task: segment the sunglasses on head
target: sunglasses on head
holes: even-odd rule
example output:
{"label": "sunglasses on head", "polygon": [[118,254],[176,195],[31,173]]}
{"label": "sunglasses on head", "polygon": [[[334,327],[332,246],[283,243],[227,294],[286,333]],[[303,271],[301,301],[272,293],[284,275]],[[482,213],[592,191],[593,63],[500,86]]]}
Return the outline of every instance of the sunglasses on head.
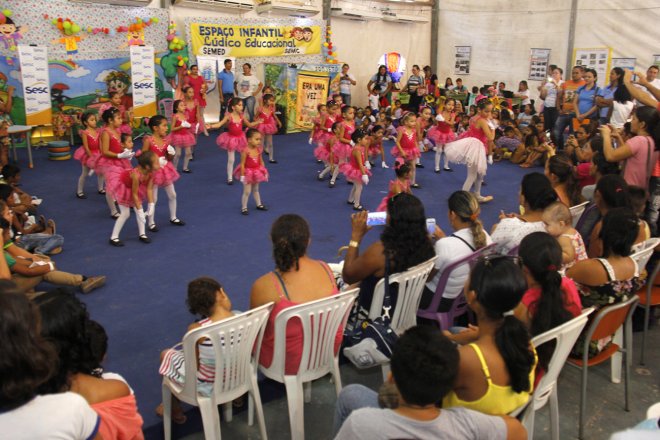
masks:
{"label": "sunglasses on head", "polygon": [[514,255],[488,254],[489,255],[484,255],[475,260],[472,261],[471,268],[473,268],[479,263],[483,262],[486,267],[490,267],[495,261],[502,260],[508,260],[512,262],[516,265],[521,268],[523,267],[523,262],[521,257]]}

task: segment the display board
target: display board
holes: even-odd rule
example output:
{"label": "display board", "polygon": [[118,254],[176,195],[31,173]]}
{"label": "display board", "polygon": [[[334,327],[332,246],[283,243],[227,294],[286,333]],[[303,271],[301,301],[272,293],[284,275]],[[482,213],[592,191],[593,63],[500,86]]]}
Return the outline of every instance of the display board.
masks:
{"label": "display board", "polygon": [[22,81],[22,87],[24,99],[25,116],[27,125],[50,125],[52,120],[51,97],[48,63],[48,51],[46,47],[42,46],[36,46],[20,45],[18,48]]}
{"label": "display board", "polygon": [[611,48],[607,47],[601,48],[578,48],[574,50],[573,65],[582,66],[586,68],[595,69],[598,75],[597,82],[598,87],[603,87],[609,82],[609,73],[611,61]]}
{"label": "display board", "polygon": [[471,46],[456,46],[455,65],[455,75],[469,75],[470,71]]}
{"label": "display board", "polygon": [[628,70],[634,71],[635,66],[636,62],[636,58],[612,58],[612,62],[611,66],[612,68],[619,67],[623,69]]}
{"label": "display board", "polygon": [[548,75],[548,68],[551,50],[552,49],[532,48],[530,51],[530,64],[528,80],[545,81]]}
{"label": "display board", "polygon": [[133,108],[134,116],[139,117],[150,117],[156,115],[158,110],[157,103],[156,82],[154,60],[154,50],[153,46],[130,46],[130,55],[133,93]]}

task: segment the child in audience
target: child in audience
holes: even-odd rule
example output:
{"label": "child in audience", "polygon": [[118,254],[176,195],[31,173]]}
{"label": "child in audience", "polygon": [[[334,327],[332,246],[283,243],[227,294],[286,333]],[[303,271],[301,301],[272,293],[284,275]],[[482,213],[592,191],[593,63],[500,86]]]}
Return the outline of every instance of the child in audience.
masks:
{"label": "child in audience", "polygon": [[376,211],[381,212],[386,212],[388,200],[398,194],[404,192],[412,194],[410,187],[410,182],[411,166],[400,157],[394,161],[394,168],[396,179],[389,182],[389,188],[388,193],[377,207]]}
{"label": "child in audience", "polygon": [[247,205],[250,193],[252,194],[255,201],[257,210],[268,211],[267,207],[262,204],[259,191],[259,183],[268,181],[268,172],[263,163],[262,150],[262,135],[257,129],[251,128],[246,132],[247,146],[241,153],[241,161],[234,171],[234,176],[239,179],[243,186],[241,214],[248,215]]}
{"label": "child in audience", "polygon": [[322,181],[328,173],[332,173],[331,182],[330,180],[329,187],[331,188],[335,186],[335,180],[339,171],[338,168],[338,162],[333,152],[334,143],[338,142],[337,135],[341,123],[336,121],[333,125],[333,136],[328,138],[314,150],[314,154],[318,161],[322,161],[326,167],[319,173],[317,180]]}
{"label": "child in audience", "polygon": [[365,121],[364,113],[364,109],[361,108],[357,108],[356,110],[355,123],[358,128],[361,128],[362,124],[367,121]]}
{"label": "child in audience", "polygon": [[391,153],[395,158],[400,157],[412,164],[411,169],[411,174],[410,178],[412,188],[417,188],[421,187],[415,182],[415,174],[416,176],[415,165],[416,160],[421,154],[421,153],[417,146],[417,131],[416,115],[411,112],[405,114],[401,120],[402,124],[401,128],[398,132],[396,140],[396,145],[392,148]]}
{"label": "child in audience", "polygon": [[182,171],[190,174],[189,163],[192,157],[192,148],[196,143],[195,135],[191,131],[192,124],[188,121],[186,113],[186,105],[183,100],[174,101],[173,112],[172,126],[168,141],[175,149],[175,155],[173,161],[173,166],[176,171],[183,150],[185,150],[184,162]]}
{"label": "child in audience", "polygon": [[504,158],[511,157],[512,155],[518,148],[522,144],[521,139],[522,135],[518,129],[511,125],[509,125],[504,128],[504,134],[497,139],[496,138],[495,144],[494,159],[497,160]]}
{"label": "child in audience", "polygon": [[368,168],[366,157],[369,139],[365,132],[358,130],[352,134],[351,140],[353,145],[349,161],[340,165],[341,172],[345,175],[346,179],[353,184],[347,203],[353,205],[353,209],[357,211],[362,211],[363,207],[360,203],[360,199],[363,187],[369,183],[369,177],[371,173]]}
{"label": "child in audience", "polygon": [[[231,301],[221,285],[214,279],[207,277],[202,277],[194,280],[189,283],[186,303],[191,314],[202,317],[202,319],[189,325],[187,331],[210,325],[234,316]],[[201,339],[197,344],[198,369],[196,373],[199,392],[206,396],[210,395],[215,377],[215,355],[213,345],[208,339]],[[163,351],[160,356],[161,362],[159,373],[174,382],[182,386],[185,382],[186,373],[185,369],[184,356],[181,342],[172,348]],[[186,418],[178,400],[173,397],[172,402],[172,421],[178,424],[185,424]],[[164,409],[162,403],[156,408],[156,413],[162,417]]]}
{"label": "child in audience", "polygon": [[380,104],[379,96],[380,88],[378,85],[374,85],[374,86],[368,97],[369,105],[373,112],[377,113],[379,109],[379,102]]}
{"label": "child in audience", "polygon": [[[78,148],[74,154],[74,159],[80,161],[82,166],[82,171],[78,181],[78,185],[76,195],[78,199],[86,199],[87,197],[84,193],[84,185],[87,176],[93,174],[98,161],[101,156],[100,149],[100,133],[97,129],[97,116],[91,112],[87,112],[82,115],[81,120],[83,128],[80,132],[80,136],[82,140],[82,146]],[[103,176],[97,176],[97,186],[100,193],[103,189]]]}
{"label": "child in audience", "polygon": [[[450,98],[445,101],[443,109],[436,117],[437,122],[435,126],[429,129],[427,137],[434,143],[435,157],[435,172],[440,173],[440,161],[444,151],[444,145],[455,140],[456,136],[452,128],[455,124],[456,113],[455,112],[455,100]],[[449,166],[448,160],[445,154],[444,166],[444,170],[448,172],[454,171]]]}
{"label": "child in audience", "polygon": [[524,111],[518,115],[517,119],[519,127],[523,127],[527,126],[531,123],[533,115],[533,108],[531,104],[526,104],[524,107]]}
{"label": "child in audience", "polygon": [[382,125],[379,121],[379,123],[385,130],[384,139],[391,140],[389,141],[393,141],[397,138],[398,132],[396,126],[393,122],[392,118],[390,116],[384,115]]}
{"label": "child in audience", "polygon": [[364,118],[368,121],[369,129],[374,126],[376,122],[376,118],[373,113],[372,109],[368,107],[367,106],[364,110]]}
{"label": "child in audience", "polygon": [[383,127],[379,125],[374,125],[371,131],[371,142],[369,146],[369,150],[368,159],[372,167],[374,166],[374,162],[372,158],[380,156],[381,160],[381,168],[389,168],[386,163],[383,145],[383,140],[385,131]]}
{"label": "child in audience", "polygon": [[[638,217],[640,225],[640,229],[644,231],[642,237],[643,241],[651,238],[651,230],[648,223],[643,219],[647,204],[647,193],[645,189],[631,184],[628,188],[628,192],[632,211]],[[640,268],[641,271],[644,268]]]}
{"label": "child in audience", "polygon": [[278,132],[282,125],[279,119],[275,115],[275,97],[271,94],[267,94],[263,96],[263,105],[260,109],[257,118],[262,121],[257,127],[264,137],[264,149],[269,156],[269,163],[278,163],[275,159],[273,141],[273,135]]}
{"label": "child in audience", "polygon": [[561,247],[562,251],[562,270],[572,267],[575,263],[584,260],[588,258],[585,245],[579,232],[572,227],[572,217],[569,208],[563,203],[558,201],[548,206],[543,213],[542,218],[546,231],[557,240]]}
{"label": "child in audience", "polygon": [[462,134],[468,131],[470,121],[470,117],[467,117],[469,116],[465,114],[461,115],[456,134],[460,136]]}

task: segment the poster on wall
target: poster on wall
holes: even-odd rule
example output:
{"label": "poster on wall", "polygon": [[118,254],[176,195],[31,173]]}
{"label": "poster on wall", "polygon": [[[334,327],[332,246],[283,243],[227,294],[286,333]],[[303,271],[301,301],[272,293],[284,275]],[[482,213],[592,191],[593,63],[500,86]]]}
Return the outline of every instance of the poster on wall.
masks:
{"label": "poster on wall", "polygon": [[157,114],[156,86],[155,77],[154,54],[154,48],[151,46],[130,46],[130,54],[133,94],[133,108],[134,116],[139,117],[149,117]]}
{"label": "poster on wall", "polygon": [[469,75],[470,71],[471,46],[456,46],[455,65],[455,75]]}
{"label": "poster on wall", "polygon": [[535,48],[530,49],[530,65],[528,78],[529,80],[544,81],[547,77],[547,71],[550,57],[551,49]]}
{"label": "poster on wall", "polygon": [[318,105],[322,103],[326,103],[328,95],[328,74],[324,72],[299,71],[297,79],[297,95],[295,117],[296,125],[303,130],[310,130],[314,127],[313,119],[316,115]]}
{"label": "poster on wall", "polygon": [[625,70],[635,71],[634,70],[636,62],[636,58],[612,58],[612,62],[611,66],[612,68],[619,67]]}
{"label": "poster on wall", "polygon": [[27,125],[50,125],[52,120],[51,99],[51,90],[49,76],[47,47],[37,46],[20,45],[18,48],[24,101],[25,119]]}
{"label": "poster on wall", "polygon": [[232,25],[208,23],[191,23],[189,28],[192,53],[196,56],[228,56],[241,58],[304,55],[321,54],[322,27],[317,25],[303,26],[258,24],[250,25]]}
{"label": "poster on wall", "polygon": [[604,48],[579,48],[574,50],[574,66],[583,66],[587,68],[596,70],[598,77],[597,83],[599,87],[604,87],[604,86],[608,80],[611,61],[611,48],[606,47]]}

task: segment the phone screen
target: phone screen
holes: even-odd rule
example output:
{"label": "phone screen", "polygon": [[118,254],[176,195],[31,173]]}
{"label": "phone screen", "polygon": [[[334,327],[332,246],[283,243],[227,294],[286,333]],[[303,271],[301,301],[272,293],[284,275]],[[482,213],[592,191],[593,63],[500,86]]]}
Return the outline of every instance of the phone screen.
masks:
{"label": "phone screen", "polygon": [[370,226],[381,226],[385,225],[386,221],[386,212],[370,212],[367,216],[367,225]]}

